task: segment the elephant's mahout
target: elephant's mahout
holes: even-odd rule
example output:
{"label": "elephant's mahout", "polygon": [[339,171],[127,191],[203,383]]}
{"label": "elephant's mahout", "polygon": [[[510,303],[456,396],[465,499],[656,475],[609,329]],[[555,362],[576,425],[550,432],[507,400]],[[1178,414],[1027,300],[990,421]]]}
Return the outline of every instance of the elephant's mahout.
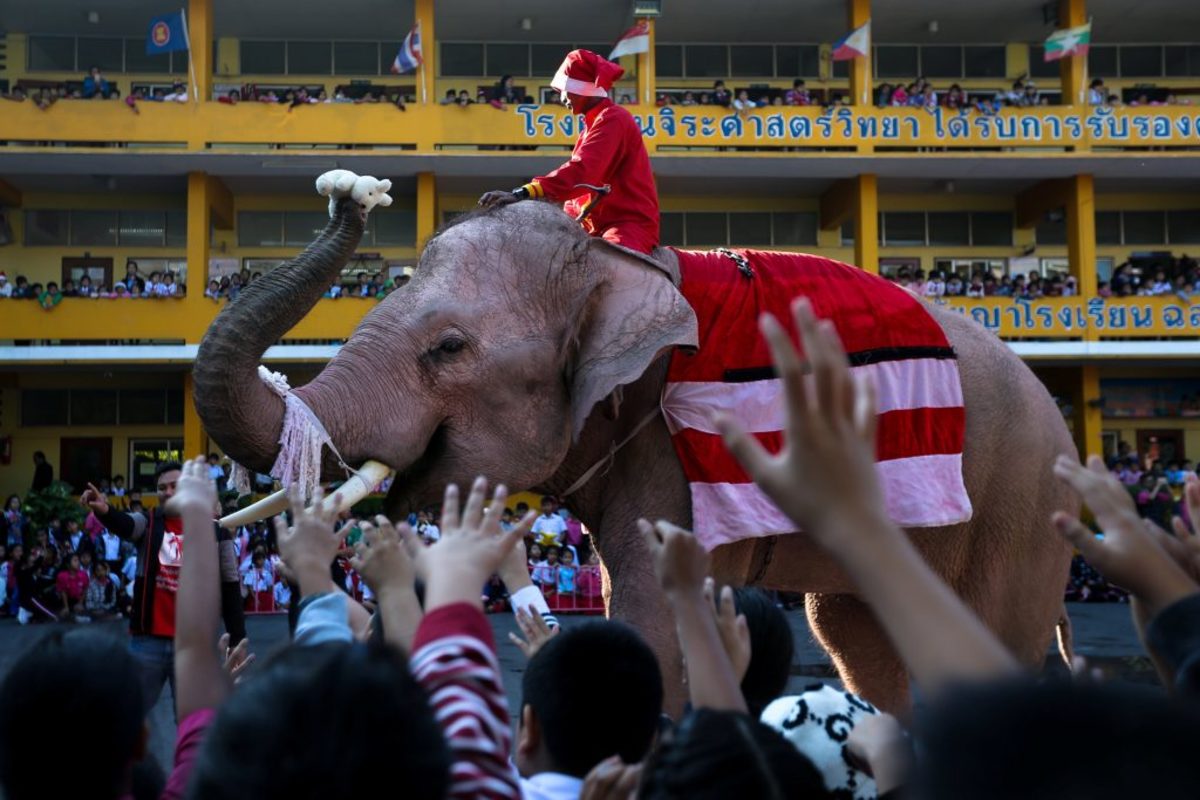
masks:
{"label": "elephant's mahout", "polygon": [[[660,248],[648,257],[589,235],[563,211],[546,203],[521,202],[469,213],[429,239],[410,283],[389,295],[365,316],[345,345],[312,381],[291,391],[320,421],[340,459],[353,467],[375,460],[397,471],[385,504],[392,517],[438,501],[448,481],[466,485],[479,473],[513,488],[559,493],[575,488],[568,503],[594,536],[606,570],[608,612],[636,624],[660,657],[672,699],[680,701],[678,650],[668,612],[634,521],[641,516],[694,527],[692,491],[661,408],[673,352],[700,344],[696,313],[679,287],[690,254]],[[914,543],[933,567],[1020,659],[1039,664],[1060,615],[1070,552],[1049,526],[1051,510],[1077,508],[1048,470],[1057,455],[1074,451],[1057,407],[1035,376],[997,338],[963,316],[928,306],[930,325],[956,357],[962,409],[961,481],[974,513],[965,522],[907,529]],[[363,232],[363,203],[334,186],[331,223],[304,252],[250,286],[218,316],[202,342],[196,365],[196,404],[208,432],[233,459],[261,473],[277,465],[287,403],[257,375],[260,355],[303,317],[351,257]],[[712,553],[718,579],[806,593],[809,621],[850,689],[885,707],[901,707],[908,699],[906,672],[878,625],[838,567],[801,532],[721,543]],[[870,309],[870,293],[886,289],[883,280],[859,273],[840,287]],[[326,448],[319,470],[324,481],[345,477],[333,450]],[[782,264],[803,268],[812,257],[777,255]],[[604,463],[576,488],[586,471]]]}

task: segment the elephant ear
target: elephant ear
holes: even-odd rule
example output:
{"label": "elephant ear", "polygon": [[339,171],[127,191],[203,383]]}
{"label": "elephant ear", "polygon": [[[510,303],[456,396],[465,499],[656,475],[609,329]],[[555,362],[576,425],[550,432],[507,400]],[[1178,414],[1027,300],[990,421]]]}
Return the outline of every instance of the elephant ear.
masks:
{"label": "elephant ear", "polygon": [[696,314],[676,287],[667,269],[644,256],[626,251],[598,238],[590,238],[588,246],[588,271],[595,276],[579,314],[580,323],[576,335],[578,342],[571,375],[572,431],[576,441],[594,406],[620,386],[636,381],[662,355],[677,346],[695,347],[698,343]]}

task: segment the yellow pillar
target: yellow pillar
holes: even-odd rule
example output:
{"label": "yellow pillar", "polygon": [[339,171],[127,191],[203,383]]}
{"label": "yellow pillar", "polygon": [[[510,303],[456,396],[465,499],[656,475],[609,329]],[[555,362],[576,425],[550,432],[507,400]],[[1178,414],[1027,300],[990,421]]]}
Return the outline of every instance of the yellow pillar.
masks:
{"label": "yellow pillar", "polygon": [[213,17],[212,0],[189,0],[187,20],[192,75],[189,75],[189,81],[194,76],[198,101],[205,102],[211,100],[214,67],[212,47],[213,35]]}
{"label": "yellow pillar", "polygon": [[1092,175],[1075,175],[1068,179],[1067,201],[1065,207],[1069,264],[1071,274],[1076,277],[1081,297],[1095,297],[1098,289],[1097,277],[1094,179]]}
{"label": "yellow pillar", "polygon": [[640,20],[647,23],[649,36],[649,47],[647,52],[638,54],[636,71],[637,81],[638,103],[653,106],[656,100],[656,68],[655,57],[656,35],[656,21],[653,17]]}
{"label": "yellow pillar", "polygon": [[415,0],[415,18],[419,30],[423,64],[417,71],[418,91],[418,101],[424,103],[437,104],[435,81],[437,72],[437,43],[435,31],[435,17],[434,0]]}
{"label": "yellow pillar", "polygon": [[1076,368],[1077,373],[1072,394],[1073,416],[1073,435],[1081,458],[1085,458],[1089,455],[1102,455],[1102,413],[1099,373],[1099,367],[1092,365],[1084,365]]}
{"label": "yellow pillar", "polygon": [[[1060,73],[1062,97],[1062,103],[1068,105],[1086,105],[1087,55],[1073,55],[1060,60]],[[1058,0],[1059,16],[1059,28],[1067,28],[1076,27],[1087,23],[1086,0]]]}
{"label": "yellow pillar", "polygon": [[871,173],[857,176],[857,190],[855,194],[855,264],[865,271],[875,274],[879,274],[878,231],[878,192],[877,177]]}
{"label": "yellow pillar", "polygon": [[[867,54],[850,61],[850,95],[852,104],[864,108],[871,106],[873,61],[872,51],[869,47]],[[847,0],[849,30],[855,30],[871,20],[871,0]],[[871,41],[875,38],[872,34]]]}
{"label": "yellow pillar", "polygon": [[208,453],[209,443],[208,437],[203,427],[194,402],[194,380],[192,372],[188,371],[184,376],[183,406],[184,418],[183,456],[188,459]]}
{"label": "yellow pillar", "polygon": [[416,221],[417,247],[419,252],[437,228],[437,206],[436,183],[435,174],[428,172],[417,173]]}
{"label": "yellow pillar", "polygon": [[[189,172],[188,177],[186,253],[188,267],[187,294],[183,301],[186,305],[185,314],[199,316],[194,310],[196,306],[205,304],[204,292],[207,285],[207,275],[210,250],[212,193],[220,184],[202,172]],[[186,343],[197,344],[198,339]]]}

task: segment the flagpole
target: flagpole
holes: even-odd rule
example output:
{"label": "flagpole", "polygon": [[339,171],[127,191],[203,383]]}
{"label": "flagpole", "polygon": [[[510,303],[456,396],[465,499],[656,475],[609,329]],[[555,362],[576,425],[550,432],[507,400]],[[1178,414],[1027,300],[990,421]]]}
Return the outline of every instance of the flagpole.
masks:
{"label": "flagpole", "polygon": [[419,19],[416,26],[417,30],[417,41],[421,49],[421,56],[418,62],[418,72],[421,88],[421,101],[422,105],[427,104],[427,89],[425,77],[425,69],[423,53],[424,47],[423,35]]}
{"label": "flagpole", "polygon": [[196,82],[194,59],[190,42],[190,35],[188,30],[187,13],[185,8],[180,10],[184,36],[188,51],[189,72],[192,86],[192,95],[194,102],[199,102],[197,80]]}

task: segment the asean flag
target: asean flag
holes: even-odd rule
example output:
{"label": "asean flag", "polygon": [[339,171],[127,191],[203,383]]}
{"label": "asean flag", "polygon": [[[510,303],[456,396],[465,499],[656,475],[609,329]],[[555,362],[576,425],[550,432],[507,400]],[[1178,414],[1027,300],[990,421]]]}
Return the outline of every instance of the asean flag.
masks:
{"label": "asean flag", "polygon": [[154,17],[150,22],[147,34],[146,45],[146,55],[156,55],[174,51],[189,50],[189,46],[185,13],[182,10]]}
{"label": "asean flag", "polygon": [[870,49],[870,20],[867,23],[849,33],[833,45],[831,57],[833,61],[851,60],[855,58],[867,55]]}

